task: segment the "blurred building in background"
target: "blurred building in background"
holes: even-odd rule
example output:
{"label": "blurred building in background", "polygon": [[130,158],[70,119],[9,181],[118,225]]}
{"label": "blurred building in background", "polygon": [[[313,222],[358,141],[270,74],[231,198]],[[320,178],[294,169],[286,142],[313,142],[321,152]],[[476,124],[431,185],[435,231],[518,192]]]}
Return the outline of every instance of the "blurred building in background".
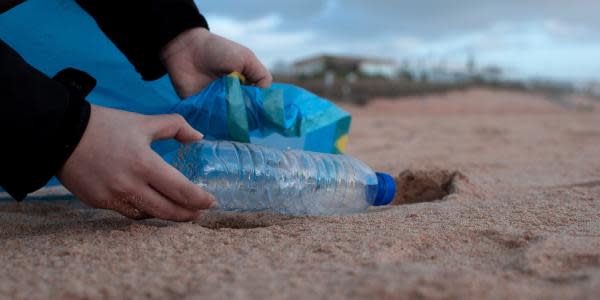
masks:
{"label": "blurred building in background", "polygon": [[369,59],[362,59],[359,63],[359,71],[360,73],[370,77],[375,77],[394,78],[398,75],[396,62],[390,59],[373,58]]}
{"label": "blurred building in background", "polygon": [[600,97],[600,82],[589,82],[586,88],[588,93],[593,96],[598,97]]}
{"label": "blurred building in background", "polygon": [[474,55],[469,55],[465,61],[431,58],[405,59],[399,64],[391,59],[380,57],[367,57],[329,54],[314,56],[289,62],[283,61],[276,62],[271,69],[276,81],[292,83],[303,87],[329,99],[362,104],[374,97],[396,97],[410,95],[421,95],[431,93],[441,93],[452,90],[486,86],[490,87],[523,90],[532,90],[542,92],[563,106],[563,95],[576,92],[582,94],[600,97],[600,82],[590,81],[576,85],[571,82],[544,78],[533,78],[511,79],[510,70],[498,65],[490,64],[478,65]]}
{"label": "blurred building in background", "polygon": [[325,74],[333,74],[344,77],[348,76],[369,77],[379,77],[391,79],[397,77],[397,66],[394,60],[382,58],[366,58],[347,56],[325,55],[320,55],[296,61],[293,65],[294,73],[299,76],[312,77],[325,76]]}
{"label": "blurred building in background", "polygon": [[362,78],[378,78],[388,80],[423,81],[435,83],[454,84],[474,80],[490,82],[503,80],[503,70],[498,66],[491,65],[478,68],[472,59],[465,64],[450,63],[442,62],[438,63],[405,61],[399,66],[394,60],[385,58],[371,58],[337,55],[320,55],[294,61],[291,66],[279,61],[274,67],[272,72],[278,75],[293,76],[308,78],[345,78],[353,81]]}

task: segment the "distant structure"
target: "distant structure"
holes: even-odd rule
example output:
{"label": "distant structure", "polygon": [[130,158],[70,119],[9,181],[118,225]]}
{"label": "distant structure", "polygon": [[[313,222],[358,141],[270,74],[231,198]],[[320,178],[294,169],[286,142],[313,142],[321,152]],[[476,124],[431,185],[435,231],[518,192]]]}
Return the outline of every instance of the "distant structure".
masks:
{"label": "distant structure", "polygon": [[466,65],[466,71],[467,71],[469,75],[474,75],[477,67],[475,57],[473,53],[469,53]]}
{"label": "distant structure", "polygon": [[502,79],[503,72],[501,68],[497,66],[493,65],[489,65],[489,66],[484,67],[479,71],[479,75],[482,79],[482,80],[490,82],[498,81]]}
{"label": "distant structure", "polygon": [[600,97],[600,82],[596,82],[594,81],[588,83],[586,88],[588,93],[593,96],[598,97]]}
{"label": "distant structure", "polygon": [[374,77],[379,76],[387,78],[395,78],[397,75],[397,66],[394,60],[386,59],[368,58],[366,59],[362,59],[359,64],[359,72],[367,76]]}
{"label": "distant structure", "polygon": [[435,66],[422,71],[423,76],[430,82],[435,83],[442,83],[451,84],[463,82],[470,80],[470,76],[462,70],[450,68],[446,66]]}
{"label": "distant structure", "polygon": [[412,66],[409,65],[405,68],[406,72],[410,73],[415,80],[441,84],[455,84],[470,81],[472,77],[463,65],[443,62],[436,64],[430,64],[420,61],[418,63]]}
{"label": "distant structure", "polygon": [[271,72],[275,75],[286,76],[290,76],[294,75],[294,69],[292,65],[282,60],[279,60],[275,62],[271,68]]}
{"label": "distant structure", "polygon": [[372,58],[366,58],[346,56],[321,55],[296,61],[293,65],[294,72],[298,75],[303,76],[316,76],[326,74],[333,74],[341,76],[349,76],[382,77],[391,79],[397,77],[398,71],[396,63],[392,59]]}
{"label": "distant structure", "polygon": [[[455,63],[444,60],[434,63],[422,59],[411,62],[405,59],[400,65],[392,59],[329,55],[320,55],[299,60],[288,66],[287,74],[302,77],[318,77],[323,79],[327,86],[333,85],[336,79],[345,78],[345,82],[355,82],[361,78],[380,78],[393,80],[426,82],[440,84],[460,84],[473,81],[492,82],[499,82],[503,80],[504,73],[501,67],[494,65],[477,66],[474,55],[469,56],[466,63]],[[280,64],[276,69],[282,74],[284,67]]]}

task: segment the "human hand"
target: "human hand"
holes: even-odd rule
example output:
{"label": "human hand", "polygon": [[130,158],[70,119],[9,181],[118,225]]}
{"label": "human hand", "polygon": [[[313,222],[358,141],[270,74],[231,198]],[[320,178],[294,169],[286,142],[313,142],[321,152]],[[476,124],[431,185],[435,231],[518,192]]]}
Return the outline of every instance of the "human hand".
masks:
{"label": "human hand", "polygon": [[181,116],[174,114],[170,115],[148,116],[96,106],[92,105],[91,114],[87,128],[78,146],[62,167],[57,176],[64,186],[84,202],[94,207],[114,210],[129,218],[138,219],[153,217],[176,221],[185,221],[198,218],[202,209],[212,208],[215,202],[214,197],[189,181],[186,177],[164,161],[159,155],[150,148],[151,142],[158,139],[174,138],[181,142],[189,142],[202,139],[202,135],[191,127]]}
{"label": "human hand", "polygon": [[190,96],[198,92],[214,80],[233,71],[237,71],[244,75],[249,83],[261,87],[270,87],[273,77],[250,49],[212,33],[203,28],[195,28],[183,32],[170,42],[162,49],[161,56],[164,65],[178,94],[182,99]]}

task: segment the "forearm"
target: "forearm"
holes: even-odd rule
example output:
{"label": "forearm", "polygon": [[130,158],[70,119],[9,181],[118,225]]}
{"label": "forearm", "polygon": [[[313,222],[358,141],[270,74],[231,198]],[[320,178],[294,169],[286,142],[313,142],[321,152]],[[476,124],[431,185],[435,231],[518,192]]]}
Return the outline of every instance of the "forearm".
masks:
{"label": "forearm", "polygon": [[0,150],[0,185],[19,201],[27,194],[43,186],[59,169],[76,147],[86,128],[89,117],[90,106],[82,97],[57,81],[53,80],[29,65],[13,50],[6,44],[0,40],[0,134],[3,140]]}
{"label": "forearm", "polygon": [[207,22],[199,12],[192,0],[131,0],[127,1],[109,0],[76,0],[76,2],[94,18],[101,29],[126,56],[140,74],[144,80],[152,80],[157,79],[166,74],[166,70],[161,62],[160,54],[161,48],[181,33],[189,29],[199,27],[208,28]]}

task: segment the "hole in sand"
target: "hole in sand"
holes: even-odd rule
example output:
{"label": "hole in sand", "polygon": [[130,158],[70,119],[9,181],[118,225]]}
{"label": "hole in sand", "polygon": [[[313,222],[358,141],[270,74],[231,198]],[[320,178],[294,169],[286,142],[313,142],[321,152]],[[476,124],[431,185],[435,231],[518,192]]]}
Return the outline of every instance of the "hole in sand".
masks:
{"label": "hole in sand", "polygon": [[247,229],[269,227],[294,217],[280,215],[280,214],[266,212],[254,213],[215,212],[208,212],[199,220],[194,222],[204,227],[212,229],[220,229],[224,228],[235,229]]}
{"label": "hole in sand", "polygon": [[414,203],[429,202],[442,199],[451,194],[457,193],[467,187],[470,189],[471,185],[467,177],[461,172],[437,169],[429,170],[406,170],[400,173],[395,179],[397,187],[397,193],[392,204],[395,205],[410,204]]}

